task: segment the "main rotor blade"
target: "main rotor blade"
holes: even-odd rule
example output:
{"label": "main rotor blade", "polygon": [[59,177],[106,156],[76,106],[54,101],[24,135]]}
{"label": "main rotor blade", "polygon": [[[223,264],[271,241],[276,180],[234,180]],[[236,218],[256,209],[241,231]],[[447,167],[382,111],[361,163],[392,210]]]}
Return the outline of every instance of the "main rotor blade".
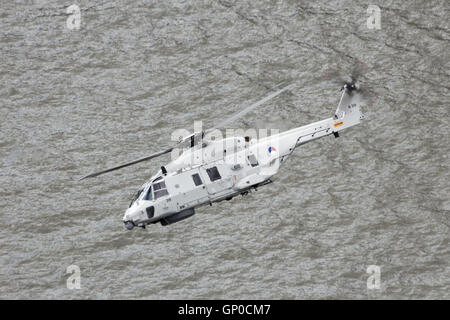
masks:
{"label": "main rotor blade", "polygon": [[84,179],[98,176],[102,174],[117,170],[131,165],[151,159],[170,152],[174,149],[171,146],[170,148],[153,154],[149,156],[142,158],[117,166],[101,171],[87,175],[79,179],[79,180],[83,180]]}
{"label": "main rotor blade", "polygon": [[[222,128],[228,124],[238,119],[246,114],[253,109],[261,105],[285,91],[291,88],[294,84],[291,84],[275,92],[253,104],[247,107],[233,115],[213,128],[206,131],[211,131],[215,129]],[[101,171],[90,174],[85,176],[79,179],[82,180],[88,178],[94,177],[113,171],[145,161],[159,156],[168,153],[172,151],[176,147],[171,147],[167,149],[143,158],[142,158],[117,166]]]}
{"label": "main rotor blade", "polygon": [[213,128],[212,128],[207,131],[211,131],[215,129],[223,128],[230,123],[235,121],[243,116],[255,108],[261,105],[289,89],[294,85],[292,84],[289,85],[273,93],[253,104],[236,113],[230,117],[222,121]]}

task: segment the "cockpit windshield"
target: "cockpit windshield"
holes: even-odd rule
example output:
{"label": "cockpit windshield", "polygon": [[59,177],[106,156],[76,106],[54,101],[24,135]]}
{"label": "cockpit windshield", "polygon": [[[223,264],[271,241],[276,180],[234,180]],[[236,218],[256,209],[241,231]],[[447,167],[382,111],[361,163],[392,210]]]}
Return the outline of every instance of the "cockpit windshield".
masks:
{"label": "cockpit windshield", "polygon": [[149,185],[138,190],[138,191],[133,197],[129,206],[130,208],[136,200],[147,200],[149,201],[153,199],[152,190],[152,189],[151,185]]}
{"label": "cockpit windshield", "polygon": [[139,197],[142,193],[144,189],[139,189],[137,193],[133,196],[130,204],[129,207],[131,207],[131,206]]}
{"label": "cockpit windshield", "polygon": [[143,200],[147,200],[149,201],[153,199],[152,194],[152,189],[153,188],[149,187],[145,194],[143,198]]}
{"label": "cockpit windshield", "polygon": [[138,191],[133,197],[132,199],[129,207],[130,207],[138,200],[144,200],[151,201],[165,196],[169,194],[167,190],[167,188],[165,182],[161,176],[159,176],[155,179],[154,179],[152,184],[148,184],[144,186],[140,189]]}

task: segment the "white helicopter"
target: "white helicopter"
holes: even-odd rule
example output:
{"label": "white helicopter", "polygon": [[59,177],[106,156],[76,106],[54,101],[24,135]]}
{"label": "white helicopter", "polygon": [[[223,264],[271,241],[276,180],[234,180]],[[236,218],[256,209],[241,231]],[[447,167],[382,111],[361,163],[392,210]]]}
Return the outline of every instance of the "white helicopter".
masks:
{"label": "white helicopter", "polygon": [[[258,139],[247,136],[239,136],[216,140],[212,137],[208,140],[208,135],[218,128],[193,133],[183,139],[174,146],[162,151],[134,161],[88,175],[79,180],[93,177],[151,159],[170,152],[177,148],[182,151],[180,156],[163,167],[142,186],[134,197],[124,215],[123,221],[127,229],[131,230],[136,226],[144,228],[149,224],[160,223],[165,226],[183,220],[195,214],[195,208],[224,200],[229,200],[238,195],[245,195],[251,190],[272,182],[271,178],[278,172],[280,166],[294,151],[297,147],[306,143],[332,134],[337,138],[342,130],[358,124],[364,117],[360,110],[361,98],[356,85],[356,81],[352,79],[343,86],[341,98],[334,116],[320,121],[263,138]],[[291,85],[283,88],[239,112],[221,123],[222,128],[264,103],[289,89]]]}

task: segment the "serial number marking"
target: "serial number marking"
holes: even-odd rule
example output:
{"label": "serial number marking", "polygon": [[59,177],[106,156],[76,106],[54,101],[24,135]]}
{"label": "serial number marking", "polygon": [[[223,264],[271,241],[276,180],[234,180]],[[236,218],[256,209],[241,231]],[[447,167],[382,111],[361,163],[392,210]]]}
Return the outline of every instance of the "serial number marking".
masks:
{"label": "serial number marking", "polygon": [[268,314],[270,309],[270,305],[224,305],[222,309],[222,313],[226,315],[231,315],[235,314],[244,315],[266,315]]}

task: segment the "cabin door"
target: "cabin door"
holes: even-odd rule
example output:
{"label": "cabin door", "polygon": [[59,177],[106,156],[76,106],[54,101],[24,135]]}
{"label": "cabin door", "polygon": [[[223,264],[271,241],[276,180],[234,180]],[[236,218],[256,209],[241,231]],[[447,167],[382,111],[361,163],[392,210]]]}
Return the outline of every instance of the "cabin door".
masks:
{"label": "cabin door", "polygon": [[231,175],[226,171],[224,166],[216,165],[218,166],[205,166],[200,169],[206,188],[209,194],[216,194],[226,190],[232,187],[233,183]]}

